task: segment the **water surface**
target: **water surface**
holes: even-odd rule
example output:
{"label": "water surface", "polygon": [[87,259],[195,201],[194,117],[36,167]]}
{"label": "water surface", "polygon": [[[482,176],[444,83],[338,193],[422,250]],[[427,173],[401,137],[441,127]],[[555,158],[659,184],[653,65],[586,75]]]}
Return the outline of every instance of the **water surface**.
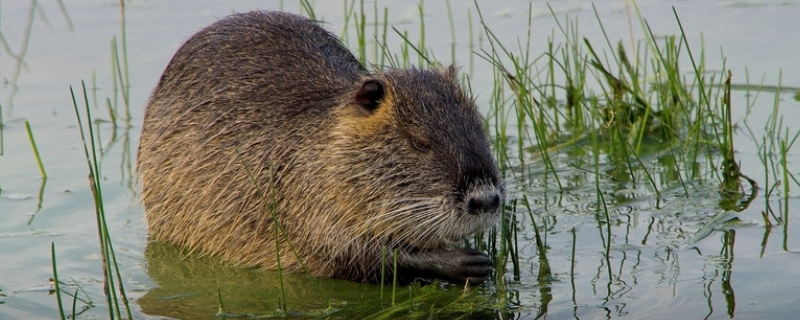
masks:
{"label": "water surface", "polygon": [[[56,300],[47,290],[51,275],[50,244],[55,242],[60,278],[69,284],[78,283],[94,302],[82,317],[107,316],[92,199],[88,185],[87,170],[68,88],[87,83],[93,104],[102,146],[103,189],[109,225],[135,318],[213,318],[217,310],[217,287],[234,313],[265,314],[275,311],[275,274],[269,271],[228,267],[219,261],[192,256],[168,246],[150,245],[133,172],[144,103],[173,53],[191,33],[233,12],[280,7],[275,1],[131,1],[126,7],[126,35],[130,77],[130,125],[111,126],[105,101],[121,103],[121,97],[112,91],[111,42],[121,37],[120,8],[116,2],[79,0],[66,3],[67,20],[55,1],[2,2],[0,28],[8,46],[0,54],[2,129],[0,167],[0,319],[57,317]],[[799,205],[795,196],[787,199],[777,192],[768,202],[764,196],[775,181],[766,173],[753,140],[761,144],[765,124],[774,107],[775,91],[761,91],[749,115],[745,106],[753,101],[754,92],[734,91],[734,120],[741,129],[734,137],[744,173],[760,183],[759,196],[740,212],[723,209],[715,180],[689,181],[684,189],[669,172],[669,156],[653,157],[661,198],[646,188],[632,188],[624,181],[604,180],[602,188],[607,191],[611,225],[598,215],[593,174],[576,169],[576,158],[563,155],[558,162],[568,192],[554,192],[552,183],[541,180],[545,167],[532,163],[526,180],[509,181],[511,199],[526,194],[532,205],[532,212],[517,208],[521,278],[502,288],[484,286],[471,294],[476,301],[507,289],[507,298],[499,312],[485,306],[461,311],[476,316],[535,318],[546,311],[549,318],[791,318],[796,310],[794,298],[800,290],[797,223],[784,209]],[[732,69],[735,82],[800,87],[797,2],[704,1],[700,2],[638,1],[641,13],[657,36],[679,33],[671,6],[676,9],[697,56],[703,42],[708,70]],[[546,1],[504,1],[480,2],[486,22],[505,45],[514,48],[527,37],[529,4],[532,12],[530,52],[536,56],[546,51],[548,37],[562,41]],[[295,274],[287,279],[289,307],[313,316],[366,303],[349,316],[375,313],[377,287],[335,280],[313,280]],[[493,79],[489,63],[470,55],[467,9],[471,12],[474,31],[479,28],[473,3],[451,3],[456,29],[455,58],[470,76],[479,103],[489,98]],[[599,46],[606,43],[589,1],[549,1],[560,22],[576,21],[582,35]],[[644,35],[634,15],[632,34],[624,0],[595,4],[610,41],[639,41]],[[450,62],[450,30],[444,3],[424,3],[427,44],[441,61]],[[417,4],[383,1],[377,7],[388,7],[390,25],[417,38],[420,24]],[[532,217],[542,230],[553,275],[550,282],[538,282],[539,254],[533,242]],[[344,4],[333,1],[315,4],[318,15],[336,35],[342,32]],[[789,91],[777,97],[791,136],[798,130],[799,104]],[[42,180],[25,128],[25,120],[30,122],[48,177]],[[442,288],[441,305],[460,298],[458,288]],[[791,217],[779,225],[761,215],[771,209],[777,217]],[[797,174],[797,152],[789,152],[789,170]],[[296,2],[285,2],[285,11],[300,12]],[[400,40],[392,33],[389,44],[399,46]],[[486,45],[485,36],[475,44]]]}

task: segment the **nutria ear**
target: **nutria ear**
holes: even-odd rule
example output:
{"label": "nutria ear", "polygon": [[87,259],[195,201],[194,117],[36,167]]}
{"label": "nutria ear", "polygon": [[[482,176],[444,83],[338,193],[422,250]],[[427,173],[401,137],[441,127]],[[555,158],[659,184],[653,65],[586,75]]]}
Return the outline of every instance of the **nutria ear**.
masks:
{"label": "nutria ear", "polygon": [[371,113],[378,108],[380,100],[383,100],[385,92],[385,85],[383,81],[375,78],[370,78],[363,81],[361,86],[355,94],[354,97],[355,102],[359,104],[362,108]]}

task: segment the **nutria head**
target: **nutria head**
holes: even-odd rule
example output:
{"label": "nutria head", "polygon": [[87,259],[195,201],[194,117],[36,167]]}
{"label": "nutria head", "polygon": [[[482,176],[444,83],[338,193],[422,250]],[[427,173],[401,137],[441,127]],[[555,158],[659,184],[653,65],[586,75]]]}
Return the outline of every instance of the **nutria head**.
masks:
{"label": "nutria head", "polygon": [[364,78],[348,96],[352,100],[335,113],[327,163],[334,165],[326,172],[337,181],[336,193],[353,198],[335,205],[341,206],[342,212],[351,212],[361,217],[349,226],[356,236],[363,236],[380,245],[421,249],[441,249],[493,225],[498,219],[503,196],[503,189],[498,171],[492,156],[481,119],[473,101],[463,93],[456,81],[456,69],[452,67],[443,70],[392,70]]}

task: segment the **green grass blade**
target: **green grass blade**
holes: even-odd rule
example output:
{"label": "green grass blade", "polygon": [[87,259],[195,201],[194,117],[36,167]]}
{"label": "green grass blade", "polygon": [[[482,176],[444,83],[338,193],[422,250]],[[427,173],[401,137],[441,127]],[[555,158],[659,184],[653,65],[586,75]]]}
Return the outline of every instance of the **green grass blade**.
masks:
{"label": "green grass blade", "polygon": [[29,121],[26,120],[25,123],[26,128],[29,139],[36,159],[42,178],[47,178],[47,175],[41,159],[39,151],[34,138],[32,132]]}
{"label": "green grass blade", "polygon": [[58,277],[57,268],[55,249],[54,242],[51,242],[51,261],[53,276],[53,281],[55,289],[55,294],[56,296],[60,319],[64,320],[66,319],[63,308],[60,285]]}

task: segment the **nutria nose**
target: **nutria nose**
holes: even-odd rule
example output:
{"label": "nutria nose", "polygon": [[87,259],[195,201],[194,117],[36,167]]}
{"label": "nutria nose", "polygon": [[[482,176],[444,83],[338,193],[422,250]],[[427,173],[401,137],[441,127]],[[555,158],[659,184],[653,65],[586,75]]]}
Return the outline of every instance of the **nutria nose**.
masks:
{"label": "nutria nose", "polygon": [[495,192],[482,193],[478,195],[473,196],[468,200],[467,207],[467,211],[471,214],[477,214],[490,212],[494,212],[499,208],[500,204],[500,198],[499,193],[495,191]]}

